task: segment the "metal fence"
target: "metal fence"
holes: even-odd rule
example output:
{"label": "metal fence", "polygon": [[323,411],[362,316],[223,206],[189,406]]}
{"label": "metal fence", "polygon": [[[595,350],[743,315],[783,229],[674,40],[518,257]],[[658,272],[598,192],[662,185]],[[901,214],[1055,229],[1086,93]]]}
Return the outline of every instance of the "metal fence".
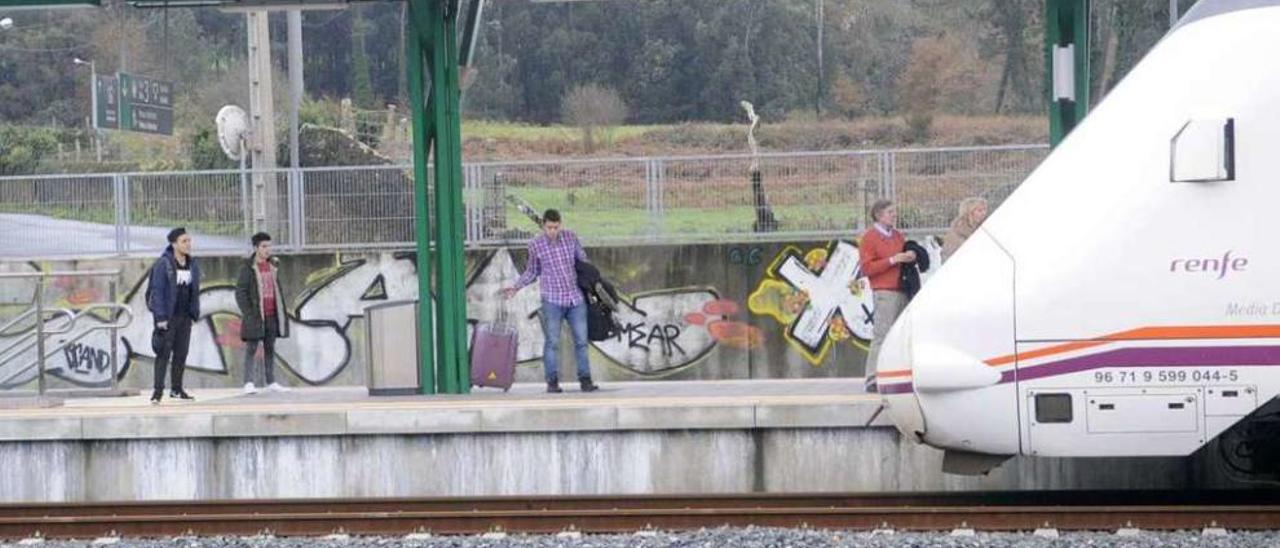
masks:
{"label": "metal fence", "polygon": [[[538,211],[554,206],[586,241],[598,243],[718,241],[845,236],[866,226],[869,203],[883,196],[898,203],[900,223],[905,229],[940,230],[948,225],[961,198],[980,195],[996,206],[1048,155],[1047,145],[767,154],[759,156],[759,180],[753,181],[750,156],[725,156],[475,163],[464,165],[467,242],[469,246],[518,245],[538,229],[515,205],[523,202]],[[409,246],[414,237],[414,193],[411,165],[274,170],[257,172],[223,171],[0,177],[0,255],[23,256],[126,253],[161,249],[168,227],[185,226],[195,234],[199,250],[245,250],[247,235],[261,228],[273,233],[279,246],[293,250]]]}

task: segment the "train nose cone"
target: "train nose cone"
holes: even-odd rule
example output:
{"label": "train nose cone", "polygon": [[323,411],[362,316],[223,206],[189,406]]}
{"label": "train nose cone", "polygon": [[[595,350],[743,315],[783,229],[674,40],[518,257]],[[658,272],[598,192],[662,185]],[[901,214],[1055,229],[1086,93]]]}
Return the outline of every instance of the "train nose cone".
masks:
{"label": "train nose cone", "polygon": [[1006,359],[1014,353],[1013,261],[985,231],[980,230],[929,280],[892,327],[882,345],[876,366],[879,392],[895,425],[906,437],[940,448],[992,454],[1015,454],[1018,450],[1017,407],[1011,360]]}
{"label": "train nose cone", "polygon": [[875,366],[877,389],[887,410],[895,425],[904,436],[917,441],[922,441],[925,431],[924,418],[914,391],[912,362],[910,353],[911,311],[910,306],[898,319],[890,330],[881,346]]}

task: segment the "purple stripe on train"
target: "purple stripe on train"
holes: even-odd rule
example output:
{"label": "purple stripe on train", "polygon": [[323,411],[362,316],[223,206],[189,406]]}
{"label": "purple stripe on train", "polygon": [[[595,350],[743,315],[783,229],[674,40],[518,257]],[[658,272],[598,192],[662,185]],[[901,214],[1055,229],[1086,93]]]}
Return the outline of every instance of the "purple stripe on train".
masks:
{"label": "purple stripe on train", "polygon": [[[1009,369],[1001,372],[1000,384],[1010,383],[1018,379],[1024,381],[1057,376],[1110,367],[1194,367],[1265,366],[1280,365],[1280,346],[1223,346],[1219,347],[1161,347],[1120,349],[1017,369]],[[878,393],[891,395],[914,392],[913,382],[891,384],[880,384]]]}
{"label": "purple stripe on train", "polygon": [[[1174,347],[1126,348],[1022,368],[1017,371],[1017,378],[1024,381],[1110,367],[1207,367],[1280,365],[1280,346],[1221,346],[1217,347]],[[1014,382],[1014,369],[1002,372],[1001,383]]]}
{"label": "purple stripe on train", "polygon": [[906,383],[884,384],[880,384],[878,387],[878,393],[888,395],[910,393],[914,391],[913,382],[904,382]]}

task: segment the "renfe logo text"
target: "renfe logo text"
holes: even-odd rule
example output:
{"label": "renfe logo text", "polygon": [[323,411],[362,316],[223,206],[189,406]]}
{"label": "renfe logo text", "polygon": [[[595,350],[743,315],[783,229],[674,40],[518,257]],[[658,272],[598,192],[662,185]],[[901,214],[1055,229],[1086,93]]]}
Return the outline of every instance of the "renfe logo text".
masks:
{"label": "renfe logo text", "polygon": [[1228,272],[1240,272],[1245,271],[1248,265],[1248,259],[1243,257],[1232,257],[1230,249],[1220,258],[1209,258],[1175,259],[1171,261],[1170,272],[1203,273],[1217,274],[1216,279],[1223,279]]}

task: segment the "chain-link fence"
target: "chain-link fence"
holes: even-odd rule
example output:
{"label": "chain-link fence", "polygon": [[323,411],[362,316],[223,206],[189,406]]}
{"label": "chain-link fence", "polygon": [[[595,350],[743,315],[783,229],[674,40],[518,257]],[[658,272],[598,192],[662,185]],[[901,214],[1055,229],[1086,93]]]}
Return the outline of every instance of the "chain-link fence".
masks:
{"label": "chain-link fence", "polygon": [[[538,231],[529,214],[556,207],[585,241],[598,243],[667,242],[845,236],[866,227],[869,203],[882,196],[896,200],[903,229],[939,230],[949,225],[961,198],[980,195],[996,207],[1049,153],[1046,145],[772,154],[758,156],[727,156],[477,163],[464,165],[464,198],[468,246],[517,245]],[[0,178],[0,254],[11,256],[127,253],[163,248],[168,228],[185,225],[194,235],[201,251],[244,250],[250,232],[265,229],[273,234],[278,245],[292,250],[409,246],[414,238],[414,188],[411,166],[366,166],[291,170],[148,173]]]}
{"label": "chain-link fence", "polygon": [[1048,146],[991,147],[773,154],[760,155],[755,173],[751,156],[723,156],[478,164],[467,170],[468,242],[474,245],[494,245],[524,240],[538,229],[515,205],[526,202],[535,212],[554,206],[564,214],[566,223],[588,241],[699,241],[721,239],[776,239],[848,235],[867,226],[869,205],[881,196],[898,202],[900,224],[908,230],[941,230],[950,224],[960,200],[970,196],[985,197],[994,209],[1048,154]]}

